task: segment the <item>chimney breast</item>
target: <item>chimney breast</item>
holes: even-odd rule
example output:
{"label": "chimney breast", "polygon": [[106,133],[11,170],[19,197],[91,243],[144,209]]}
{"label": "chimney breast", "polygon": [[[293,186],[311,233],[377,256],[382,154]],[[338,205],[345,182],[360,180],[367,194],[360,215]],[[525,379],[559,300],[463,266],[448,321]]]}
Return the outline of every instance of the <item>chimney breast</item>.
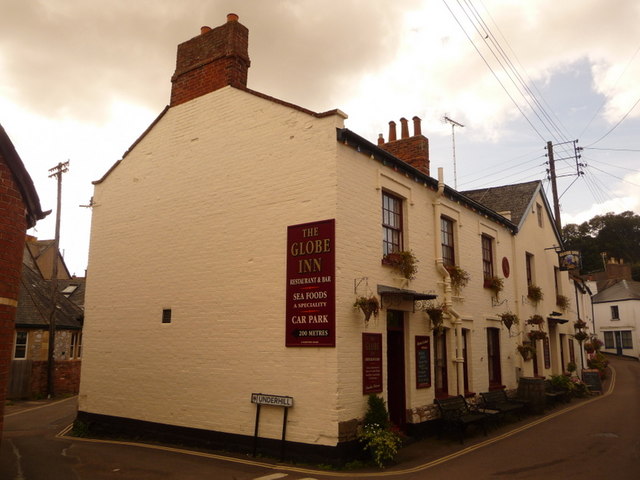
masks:
{"label": "chimney breast", "polygon": [[176,106],[229,85],[238,88],[246,88],[248,71],[250,64],[248,53],[248,29],[238,22],[238,15],[230,13],[227,17],[226,23],[213,29],[202,26],[200,35],[179,45],[177,53],[176,69],[172,79],[171,106]]}
{"label": "chimney breast", "polygon": [[421,134],[421,121],[419,117],[413,116],[414,130],[414,136],[409,137],[408,126],[408,121],[405,117],[400,120],[402,127],[402,139],[396,139],[396,124],[393,120],[389,122],[389,140],[385,143],[381,134],[378,139],[379,147],[390,153],[400,160],[405,162],[427,175],[430,175],[429,143],[427,138]]}

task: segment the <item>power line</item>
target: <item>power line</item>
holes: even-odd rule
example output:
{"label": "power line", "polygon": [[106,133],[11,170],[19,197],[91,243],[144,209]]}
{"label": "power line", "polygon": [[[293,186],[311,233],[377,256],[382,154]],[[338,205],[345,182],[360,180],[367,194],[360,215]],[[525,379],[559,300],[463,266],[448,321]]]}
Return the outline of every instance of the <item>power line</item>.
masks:
{"label": "power line", "polygon": [[605,138],[615,130],[628,116],[635,108],[640,102],[640,96],[629,110],[625,113],[619,121],[608,131],[597,140],[593,142],[586,147],[584,148],[588,148],[598,143]]}
{"label": "power line", "polygon": [[456,22],[472,45],[487,67],[491,72],[507,95],[523,117],[540,138],[544,141],[545,139],[525,114],[521,108],[507,89],[482,53],[480,51],[460,22],[449,6],[446,2],[446,0],[443,0],[443,2],[453,17]]}

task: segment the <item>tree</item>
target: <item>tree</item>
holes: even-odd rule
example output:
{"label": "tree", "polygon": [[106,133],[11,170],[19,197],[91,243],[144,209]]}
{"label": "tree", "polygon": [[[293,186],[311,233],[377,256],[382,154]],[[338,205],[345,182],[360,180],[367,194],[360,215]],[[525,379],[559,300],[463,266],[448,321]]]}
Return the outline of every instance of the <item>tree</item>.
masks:
{"label": "tree", "polygon": [[617,215],[611,212],[593,217],[592,219],[579,225],[575,224],[569,224],[563,227],[562,232],[564,244],[567,249],[580,251],[582,256],[582,273],[586,273],[603,270],[602,253],[606,254],[608,258],[620,259],[632,265],[633,278],[640,281],[640,268],[640,216],[631,211],[626,211]]}

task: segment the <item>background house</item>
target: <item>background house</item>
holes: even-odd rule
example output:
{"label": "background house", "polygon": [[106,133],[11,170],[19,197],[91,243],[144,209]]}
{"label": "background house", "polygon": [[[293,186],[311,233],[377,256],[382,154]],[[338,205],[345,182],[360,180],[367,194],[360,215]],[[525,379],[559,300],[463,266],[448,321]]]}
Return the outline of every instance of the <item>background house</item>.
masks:
{"label": "background house", "polygon": [[14,324],[18,302],[20,278],[26,231],[49,213],[42,211],[37,193],[31,179],[5,130],[0,126],[0,197],[0,254],[0,320],[0,433],[1,433],[7,384],[15,333]]}
{"label": "background house", "polygon": [[[38,257],[31,252],[39,252],[33,245],[52,245],[52,241],[37,242],[32,237],[27,239],[20,285],[19,299],[15,327],[15,339],[8,385],[7,398],[31,398],[47,395],[49,335],[49,326],[51,315],[51,283],[41,271],[49,272],[53,257],[49,255],[49,261],[37,261]],[[84,280],[66,276],[58,285],[60,292],[56,298],[55,322],[56,328],[54,359],[54,391],[58,394],[77,394],[79,389],[82,349],[83,309],[69,298],[72,297],[83,303],[82,293]],[[63,259],[59,256],[61,265],[60,272],[67,272]]]}
{"label": "background house", "polygon": [[594,315],[597,335],[604,343],[603,351],[612,354],[628,356],[640,359],[640,282],[622,279],[602,290],[593,296]]}

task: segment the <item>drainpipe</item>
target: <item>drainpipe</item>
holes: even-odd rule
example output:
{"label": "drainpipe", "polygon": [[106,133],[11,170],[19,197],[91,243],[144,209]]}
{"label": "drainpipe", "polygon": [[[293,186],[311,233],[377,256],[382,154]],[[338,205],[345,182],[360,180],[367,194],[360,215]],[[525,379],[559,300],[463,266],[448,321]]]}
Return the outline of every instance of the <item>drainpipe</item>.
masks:
{"label": "drainpipe", "polygon": [[440,230],[441,206],[441,199],[444,195],[443,168],[438,168],[438,188],[436,200],[433,202],[434,212],[434,230],[436,266],[438,273],[442,276],[444,283],[444,297],[443,302],[446,312],[449,316],[450,320],[454,327],[456,342],[456,356],[454,360],[456,367],[457,395],[464,395],[464,358],[462,354],[463,350],[462,321],[459,314],[453,307],[451,281],[450,275],[444,265],[442,254],[441,242],[437,234]]}

